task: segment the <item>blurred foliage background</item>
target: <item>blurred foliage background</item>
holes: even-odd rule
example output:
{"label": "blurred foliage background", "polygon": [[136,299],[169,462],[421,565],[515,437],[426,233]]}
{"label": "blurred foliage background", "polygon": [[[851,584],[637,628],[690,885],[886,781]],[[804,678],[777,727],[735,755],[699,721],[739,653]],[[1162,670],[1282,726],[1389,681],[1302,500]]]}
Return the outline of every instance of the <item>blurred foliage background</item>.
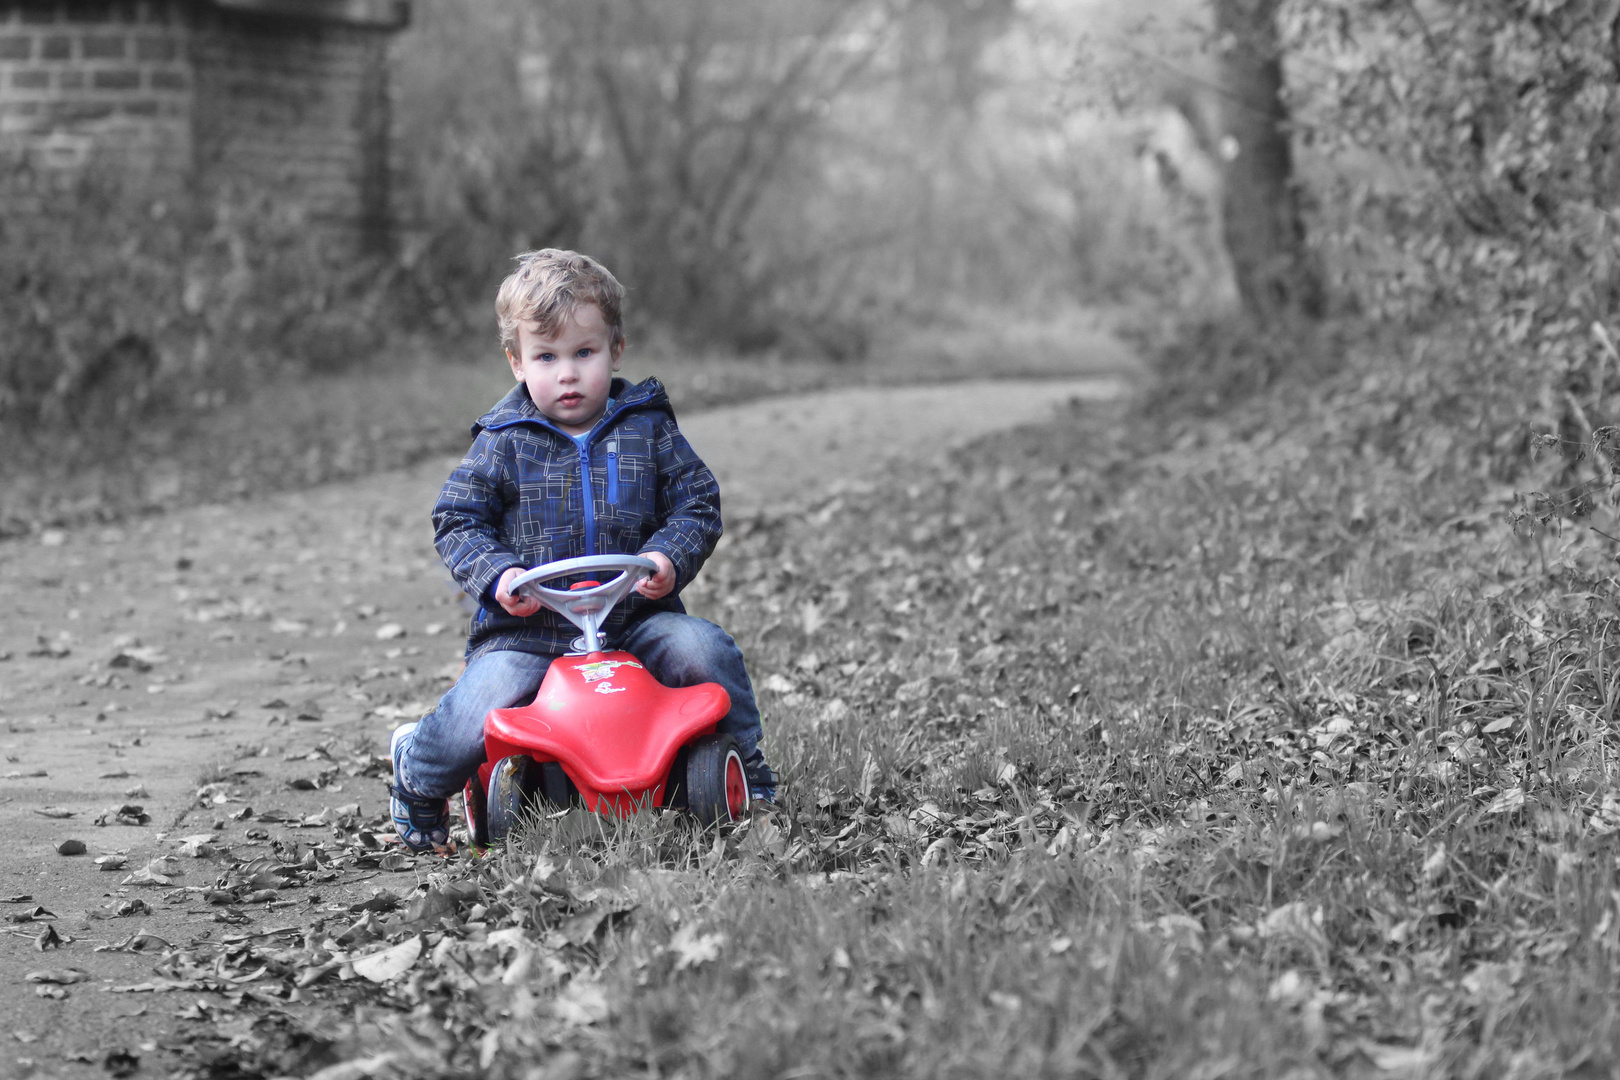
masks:
{"label": "blurred foliage background", "polygon": [[314,247],[297,219],[263,198],[182,207],[145,192],[137,178],[93,164],[67,178],[9,159],[0,178],[0,423],[13,441],[42,425],[111,431],[165,411],[183,418],[283,376],[392,370],[403,353],[453,361],[494,359],[488,300],[514,252],[546,244],[587,249],[616,269],[631,290],[632,341],[652,356],[713,355],[859,369],[899,355],[1009,372],[1100,322],[1135,339],[1160,365],[1166,396],[1221,407],[1234,395],[1284,376],[1318,379],[1371,363],[1381,375],[1354,384],[1389,404],[1390,423],[1416,416],[1501,474],[1520,467],[1534,431],[1558,436],[1563,479],[1579,485],[1594,434],[1606,429],[1615,271],[1612,261],[1620,39],[1611,5],[1595,1],[1083,0],[601,0],[442,0],[420,6],[396,45],[398,243],[385,255],[337,258]]}
{"label": "blurred foliage background", "polygon": [[[432,291],[460,281],[466,295],[434,291],[441,312],[479,306],[507,267],[509,253],[545,243],[598,253],[631,287],[642,337],[657,336],[691,347],[862,359],[890,327],[1012,304],[1029,314],[1078,302],[1066,155],[1056,145],[1047,96],[1062,86],[1066,48],[1041,48],[1037,19],[1006,0],[947,0],[943,2],[579,4],[556,0],[453,1],[425,12],[400,73],[407,143],[426,148],[414,194],[412,249]],[[461,81],[479,63],[476,93]]]}

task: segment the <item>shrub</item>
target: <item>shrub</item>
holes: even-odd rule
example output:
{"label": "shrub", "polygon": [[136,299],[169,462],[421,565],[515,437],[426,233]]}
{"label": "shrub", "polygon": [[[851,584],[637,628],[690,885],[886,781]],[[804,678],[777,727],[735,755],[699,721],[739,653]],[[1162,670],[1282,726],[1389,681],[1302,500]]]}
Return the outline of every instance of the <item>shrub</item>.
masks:
{"label": "shrub", "polygon": [[[1301,0],[1289,9],[1296,110],[1304,143],[1323,166],[1314,171],[1316,234],[1333,256],[1341,288],[1353,293],[1372,323],[1403,326],[1410,336],[1400,391],[1418,404],[1446,400],[1456,426],[1507,473],[1525,460],[1527,401],[1535,402],[1534,428],[1563,436],[1571,448],[1587,442],[1614,414],[1606,393],[1620,360],[1611,343],[1617,289],[1610,210],[1620,179],[1614,123],[1620,118],[1620,35],[1609,6],[1586,0],[1528,6],[1497,0],[1390,5],[1362,0]],[[1572,452],[1564,480],[1573,481],[1580,467]]]}
{"label": "shrub", "polygon": [[223,192],[199,207],[189,192],[133,180],[112,161],[93,159],[77,173],[40,169],[21,157],[0,164],[0,275],[0,319],[10,330],[0,342],[0,423],[13,429],[49,424],[105,435],[152,411],[248,387],[282,371],[336,371],[355,364],[379,348],[379,317],[395,270],[380,259],[353,260],[314,239],[298,216],[279,209],[268,196]]}

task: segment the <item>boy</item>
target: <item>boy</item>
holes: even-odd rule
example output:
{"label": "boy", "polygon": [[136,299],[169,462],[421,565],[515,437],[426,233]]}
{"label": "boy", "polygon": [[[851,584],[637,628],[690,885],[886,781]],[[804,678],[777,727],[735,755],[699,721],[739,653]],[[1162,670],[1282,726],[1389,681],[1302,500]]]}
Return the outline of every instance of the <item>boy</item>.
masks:
{"label": "boy", "polygon": [[615,610],[602,632],[608,645],[630,651],[666,686],[718,682],[731,697],[731,710],[717,725],[739,741],[754,798],[773,800],[775,779],[758,747],[762,726],[743,658],[733,640],[715,624],[686,614],[677,596],[710,555],[722,529],[717,482],[680,433],[662,385],[653,377],[634,385],[615,377],[625,345],[621,316],[622,286],[593,259],[570,251],[548,249],[522,254],[495,301],[501,342],[518,385],[473,426],[474,445],[450,476],[433,511],[438,552],[468,595],[477,599],[462,676],[423,720],[399,727],[391,738],[393,819],[401,840],[412,850],[444,849],[448,844],[449,800],[484,760],[483,727],[487,711],[531,702],[553,658],[568,652],[577,629],[530,597],[512,595],[507,585],[526,568],[586,554],[640,554],[659,565]]}

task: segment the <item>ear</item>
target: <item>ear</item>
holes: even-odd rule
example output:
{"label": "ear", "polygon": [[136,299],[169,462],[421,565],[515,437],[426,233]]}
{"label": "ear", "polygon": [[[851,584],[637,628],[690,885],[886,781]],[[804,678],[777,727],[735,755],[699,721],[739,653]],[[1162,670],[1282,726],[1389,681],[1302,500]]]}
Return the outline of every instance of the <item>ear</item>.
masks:
{"label": "ear", "polygon": [[611,370],[616,372],[620,370],[622,358],[627,342],[621,339],[611,350],[612,362]]}
{"label": "ear", "polygon": [[522,365],[518,358],[513,355],[510,349],[506,349],[505,353],[514,377],[518,381],[523,381],[523,377]]}

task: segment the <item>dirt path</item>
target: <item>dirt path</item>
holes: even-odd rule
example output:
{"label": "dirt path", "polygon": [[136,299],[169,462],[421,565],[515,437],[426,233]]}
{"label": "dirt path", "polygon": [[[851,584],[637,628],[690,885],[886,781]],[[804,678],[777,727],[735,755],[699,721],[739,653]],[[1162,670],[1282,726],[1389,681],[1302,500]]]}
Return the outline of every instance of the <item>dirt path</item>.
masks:
{"label": "dirt path", "polygon": [[[242,504],[202,507],[151,519],[0,543],[0,835],[0,1014],[0,1075],[103,1076],[138,1058],[145,1076],[173,1069],[198,1018],[229,1031],[231,994],[187,992],[197,974],[153,968],[164,943],[286,933],[295,941],[317,918],[352,920],[358,903],[408,894],[433,866],[366,842],[368,828],[384,838],[383,751],[390,728],[428,708],[457,667],[464,618],[432,548],[426,513],[453,461],[436,461],[405,472]],[[832,392],[759,402],[682,418],[687,435],[721,478],[729,516],[788,506],[836,481],[857,482],[1000,429],[1045,418],[1074,398],[1099,401],[1125,393],[1120,379],[1077,379]],[[82,842],[82,854],[58,853],[69,840]]]}
{"label": "dirt path", "polygon": [[1067,402],[1105,400],[1123,395],[1126,384],[1117,378],[1002,382],[992,380],[875,391],[869,388],[825,391],[713,410],[681,420],[682,429],[719,478],[727,515],[746,515],[808,497],[833,482],[859,482],[905,462],[927,461],[992,432],[1048,418]]}

